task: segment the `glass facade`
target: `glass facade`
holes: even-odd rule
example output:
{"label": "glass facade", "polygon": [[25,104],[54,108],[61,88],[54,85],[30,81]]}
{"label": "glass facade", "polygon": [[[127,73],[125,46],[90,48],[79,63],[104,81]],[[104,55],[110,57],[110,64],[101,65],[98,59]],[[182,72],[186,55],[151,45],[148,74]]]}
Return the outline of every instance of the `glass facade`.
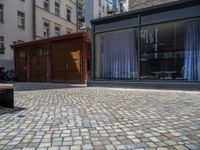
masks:
{"label": "glass facade", "polygon": [[183,79],[184,56],[184,23],[171,23],[173,24],[153,25],[155,26],[143,27],[141,30],[141,40],[140,61],[140,78],[143,79],[152,79],[173,80],[179,80]]}
{"label": "glass facade", "polygon": [[[187,20],[183,21],[159,24],[155,25],[145,26],[141,28],[140,33],[137,32],[137,28],[96,34],[95,39],[95,79],[117,79],[140,80],[175,80],[196,81],[200,81],[200,19],[195,19],[193,20]],[[139,50],[138,45],[141,45]],[[140,38],[138,41],[138,36]]]}
{"label": "glass facade", "polygon": [[96,70],[95,71],[95,75],[97,79],[135,79],[137,76],[137,37],[137,33],[135,29],[131,29],[127,30],[124,30],[118,31],[99,34],[96,37],[96,48],[95,59],[96,61],[95,66]]}

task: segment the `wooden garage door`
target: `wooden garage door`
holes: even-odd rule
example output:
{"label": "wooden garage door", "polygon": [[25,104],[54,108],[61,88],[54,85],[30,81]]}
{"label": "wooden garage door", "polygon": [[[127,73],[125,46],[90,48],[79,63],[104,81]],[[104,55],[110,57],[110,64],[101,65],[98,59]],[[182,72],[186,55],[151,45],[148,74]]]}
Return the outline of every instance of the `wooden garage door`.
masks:
{"label": "wooden garage door", "polygon": [[64,49],[60,47],[59,49],[56,49],[52,51],[52,75],[53,81],[58,82],[78,82],[81,80],[80,69],[80,51],[78,50],[72,49],[70,50]]}
{"label": "wooden garage door", "polygon": [[47,81],[47,57],[48,59],[47,54],[47,50],[43,48],[38,48],[40,49],[33,49],[31,52],[31,68],[30,66],[31,70],[31,81],[36,82],[43,82]]}
{"label": "wooden garage door", "polygon": [[16,52],[16,76],[18,81],[26,81],[27,79],[27,55],[25,50],[20,50]]}

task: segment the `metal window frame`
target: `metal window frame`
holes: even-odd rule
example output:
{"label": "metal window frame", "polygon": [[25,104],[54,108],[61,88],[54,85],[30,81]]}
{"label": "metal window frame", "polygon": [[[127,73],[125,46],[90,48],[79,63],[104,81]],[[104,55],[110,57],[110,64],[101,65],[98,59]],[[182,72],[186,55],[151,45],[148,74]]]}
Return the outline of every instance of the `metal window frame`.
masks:
{"label": "metal window frame", "polygon": [[[200,1],[194,0],[183,0],[181,1],[175,2],[152,7],[134,11],[129,12],[112,16],[92,20],[91,22],[92,26],[92,50],[91,54],[92,60],[91,66],[92,70],[92,79],[95,80],[95,48],[96,50],[95,43],[95,38],[96,34],[126,29],[133,28],[137,28],[138,30],[138,60],[140,57],[141,45],[140,36],[140,32],[142,27],[146,26],[159,24],[164,23],[172,23],[178,21],[183,21],[191,19],[200,18]],[[138,65],[138,76],[137,81],[141,80],[140,77],[140,61],[137,61]]]}

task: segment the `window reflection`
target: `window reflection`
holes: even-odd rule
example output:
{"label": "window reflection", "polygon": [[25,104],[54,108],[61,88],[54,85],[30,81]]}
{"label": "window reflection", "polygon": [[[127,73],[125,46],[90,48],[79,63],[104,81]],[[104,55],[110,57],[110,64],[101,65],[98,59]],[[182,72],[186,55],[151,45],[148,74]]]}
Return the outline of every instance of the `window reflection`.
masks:
{"label": "window reflection", "polygon": [[141,58],[140,57],[141,71],[141,79],[150,79],[175,80],[179,80],[183,79],[184,53],[184,23],[181,23],[177,24],[170,24],[158,25],[147,27],[142,28],[141,33],[141,50],[140,54]]}

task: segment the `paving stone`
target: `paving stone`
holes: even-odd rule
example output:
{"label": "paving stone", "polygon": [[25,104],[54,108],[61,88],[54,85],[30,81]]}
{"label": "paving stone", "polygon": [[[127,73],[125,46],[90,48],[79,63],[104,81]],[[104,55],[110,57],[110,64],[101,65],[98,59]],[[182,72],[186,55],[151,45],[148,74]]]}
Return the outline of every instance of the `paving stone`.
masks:
{"label": "paving stone", "polygon": [[[200,149],[200,92],[182,91],[158,90],[131,89],[109,88],[95,88],[85,87],[83,88],[68,88],[40,90],[19,91],[15,92],[15,105],[25,109],[11,114],[7,113],[0,116],[0,149],[49,149],[136,149],[155,150],[153,149],[185,150],[189,149],[194,150]],[[21,83],[22,89],[31,87],[32,83]],[[41,83],[42,86],[47,83]]]}
{"label": "paving stone", "polygon": [[11,146],[7,145],[3,147],[2,150],[10,150],[14,149],[15,146]]}
{"label": "paving stone", "polygon": [[82,145],[82,148],[85,150],[89,150],[93,149],[93,148],[92,144],[84,144],[86,145]]}
{"label": "paving stone", "polygon": [[40,143],[39,148],[44,148],[52,146],[51,145],[50,141],[49,143]]}
{"label": "paving stone", "polygon": [[174,147],[178,150],[189,150],[189,149],[182,145],[175,145]]}
{"label": "paving stone", "polygon": [[49,149],[47,150],[57,150],[61,149],[57,146],[52,146],[47,148]]}
{"label": "paving stone", "polygon": [[71,146],[71,148],[69,149],[74,150],[81,150],[81,146],[79,145],[75,145],[77,146]]}
{"label": "paving stone", "polygon": [[154,142],[159,142],[160,140],[159,139],[155,137],[152,137],[150,138],[149,139]]}
{"label": "paving stone", "polygon": [[116,145],[116,147],[115,145],[116,149],[125,149],[127,148],[123,145]]}
{"label": "paving stone", "polygon": [[113,145],[105,145],[105,148],[108,150],[115,149]]}

